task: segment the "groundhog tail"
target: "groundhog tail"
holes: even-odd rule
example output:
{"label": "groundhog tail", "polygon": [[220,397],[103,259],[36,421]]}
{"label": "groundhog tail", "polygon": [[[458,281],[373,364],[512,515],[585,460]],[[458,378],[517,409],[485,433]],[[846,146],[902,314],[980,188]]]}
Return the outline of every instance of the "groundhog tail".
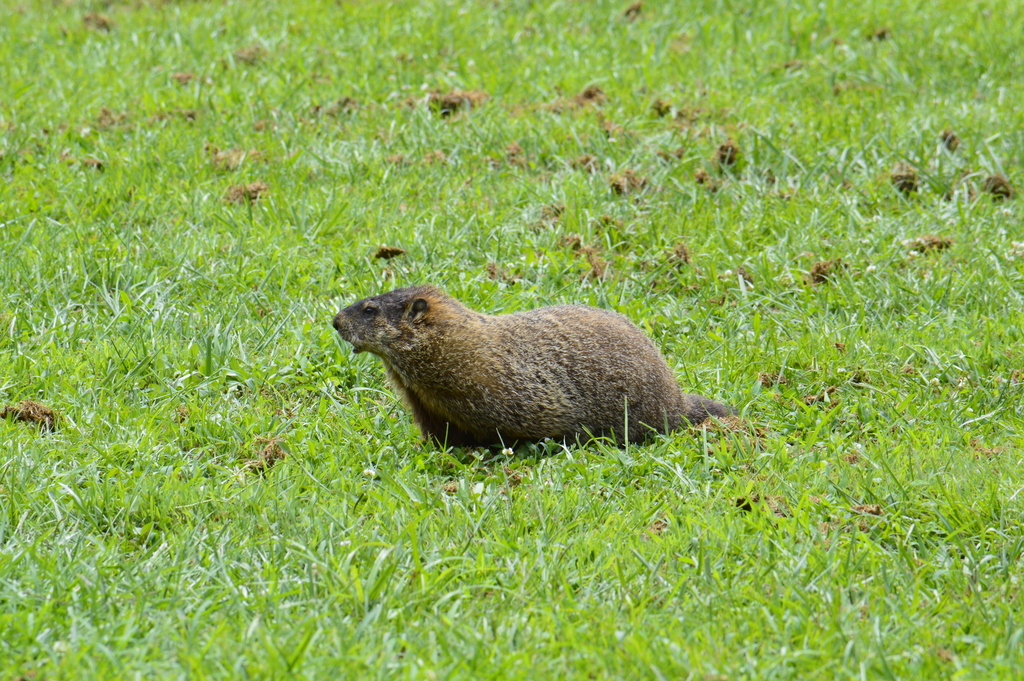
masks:
{"label": "groundhog tail", "polygon": [[683,394],[683,408],[682,416],[693,425],[699,424],[711,416],[721,418],[734,415],[734,411],[726,405],[697,395]]}

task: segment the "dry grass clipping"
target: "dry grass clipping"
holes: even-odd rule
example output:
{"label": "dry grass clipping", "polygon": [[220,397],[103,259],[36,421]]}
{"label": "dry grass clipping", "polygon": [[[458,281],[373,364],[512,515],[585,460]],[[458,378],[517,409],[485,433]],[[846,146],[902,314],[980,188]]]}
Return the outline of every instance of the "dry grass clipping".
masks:
{"label": "dry grass clipping", "polygon": [[55,430],[58,424],[59,416],[50,408],[31,400],[24,400],[20,404],[6,406],[0,409],[0,417],[31,424],[38,424],[41,430],[49,432]]}

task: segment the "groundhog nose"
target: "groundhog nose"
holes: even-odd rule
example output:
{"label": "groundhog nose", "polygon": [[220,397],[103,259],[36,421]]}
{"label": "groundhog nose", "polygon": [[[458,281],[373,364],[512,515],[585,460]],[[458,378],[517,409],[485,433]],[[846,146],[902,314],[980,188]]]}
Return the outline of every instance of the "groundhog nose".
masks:
{"label": "groundhog nose", "polygon": [[332,322],[332,326],[333,326],[335,330],[340,332],[341,328],[341,317],[340,313],[334,317]]}

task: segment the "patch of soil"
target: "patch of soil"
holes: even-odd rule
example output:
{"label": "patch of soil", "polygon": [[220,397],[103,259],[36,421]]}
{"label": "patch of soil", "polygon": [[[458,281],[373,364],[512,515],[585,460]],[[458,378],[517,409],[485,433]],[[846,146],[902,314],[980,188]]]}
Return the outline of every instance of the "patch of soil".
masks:
{"label": "patch of soil", "polygon": [[869,505],[856,505],[851,507],[851,511],[857,513],[867,515],[881,516],[884,515],[883,509],[880,505],[874,504]]}
{"label": "patch of soil", "polygon": [[113,21],[108,15],[95,12],[89,12],[83,16],[83,22],[86,27],[91,30],[108,33],[113,29],[115,25]]}
{"label": "patch of soil", "polygon": [[859,455],[855,453],[850,453],[843,456],[842,458],[844,462],[850,465],[857,465],[860,460]]}
{"label": "patch of soil", "polygon": [[720,182],[714,178],[704,169],[699,169],[694,173],[694,177],[697,184],[705,188],[711,193],[717,192],[720,188]]}
{"label": "patch of soil", "polygon": [[583,254],[591,268],[581,277],[585,280],[600,279],[604,278],[607,268],[607,262],[601,258],[598,249],[591,247],[583,247],[579,249],[579,253]]}
{"label": "patch of soil", "polygon": [[659,117],[664,117],[670,114],[673,108],[672,104],[667,100],[659,98],[652,102],[650,109]]}
{"label": "patch of soil", "polygon": [[869,41],[882,42],[892,38],[892,29],[886,26],[882,26],[877,28],[864,37]]}
{"label": "patch of soil", "polygon": [[187,405],[178,405],[174,413],[174,419],[175,423],[180,424],[184,423],[190,416],[190,410]]}
{"label": "patch of soil", "polygon": [[189,84],[196,77],[194,73],[190,72],[176,72],[171,75],[171,78],[179,84],[183,86]]}
{"label": "patch of soil", "polygon": [[398,247],[383,245],[381,245],[375,253],[373,258],[380,259],[391,259],[406,254],[406,250]]}
{"label": "patch of soil", "polygon": [[596,85],[590,85],[573,98],[573,102],[580,107],[591,105],[598,105],[603,104],[607,101],[607,97],[601,88]]}
{"label": "patch of soil", "polygon": [[647,186],[647,179],[639,175],[631,169],[627,168],[618,173],[611,175],[609,179],[609,185],[614,193],[618,195],[626,195],[634,192],[641,191]]}
{"label": "patch of soil", "polygon": [[991,195],[995,201],[1001,201],[1013,198],[1015,191],[1007,178],[1001,174],[995,174],[986,178],[982,185],[982,191]]}
{"label": "patch of soil", "polygon": [[806,405],[811,405],[824,402],[829,399],[833,405],[839,401],[835,399],[830,399],[837,389],[835,386],[828,386],[821,394],[811,394],[804,396],[803,401]]}
{"label": "patch of soil", "polygon": [[669,253],[669,260],[677,264],[686,265],[692,265],[692,255],[688,247],[685,243],[680,242],[674,246]]}
{"label": "patch of soil", "polygon": [[895,188],[905,195],[917,192],[919,188],[919,182],[916,170],[908,164],[904,163],[898,163],[890,173],[890,181]]}
{"label": "patch of soil", "polygon": [[934,252],[947,249],[952,245],[953,241],[951,238],[937,235],[925,235],[916,238],[905,240],[901,243],[904,247],[920,253]]}
{"label": "patch of soil", "polygon": [[458,488],[458,482],[453,480],[447,482],[442,485],[442,492],[449,494],[453,494],[457,492]]}
{"label": "patch of soil", "polygon": [[940,137],[942,142],[946,149],[951,152],[955,152],[959,147],[961,140],[951,128],[947,128],[942,131]]}
{"label": "patch of soil", "polygon": [[234,185],[229,188],[224,197],[224,201],[230,203],[252,202],[256,201],[269,191],[269,185],[261,181],[258,181],[247,184]]}
{"label": "patch of soil", "polygon": [[216,147],[210,146],[206,149],[211,155],[211,164],[214,169],[225,171],[235,171],[242,165],[245,160],[257,160],[261,158],[261,153],[257,150],[231,149],[221,151]]}
{"label": "patch of soil", "polygon": [[347,96],[336,100],[330,104],[324,105],[317,104],[312,106],[312,114],[317,115],[321,114],[327,116],[334,117],[342,113],[350,113],[359,108],[359,104],[357,100]]}
{"label": "patch of soil", "polygon": [[647,529],[645,533],[646,535],[651,537],[656,536],[660,536],[669,526],[668,522],[663,519],[657,519]]}
{"label": "patch of soil", "polygon": [[847,348],[847,347],[846,343],[840,342],[836,342],[832,345],[841,353],[845,353]]}
{"label": "patch of soil", "polygon": [[95,158],[89,157],[81,160],[81,165],[87,168],[98,171],[104,171],[104,163],[100,160]]}
{"label": "patch of soil", "polygon": [[101,107],[95,121],[98,128],[108,128],[123,124],[127,121],[128,114],[124,112],[115,112],[107,107]]}
{"label": "patch of soil", "polygon": [[506,269],[498,265],[496,262],[491,261],[486,264],[485,268],[489,279],[501,281],[512,284],[516,283],[522,279],[521,275],[511,273]]}
{"label": "patch of soil", "polygon": [[992,447],[994,448],[985,447],[976,439],[971,439],[970,444],[971,448],[976,452],[975,459],[983,457],[986,459],[992,459],[998,456],[1004,452],[1004,447]]}
{"label": "patch of soil", "polygon": [[269,438],[260,436],[256,438],[254,445],[258,450],[257,455],[244,464],[243,469],[261,475],[265,475],[280,461],[286,458],[286,453],[280,445],[280,438]]}
{"label": "patch of soil", "polygon": [[769,388],[779,385],[784,385],[789,383],[789,379],[780,373],[778,372],[765,372],[759,374],[758,379],[762,386]]}
{"label": "patch of soil", "polygon": [[441,150],[434,150],[424,155],[422,162],[427,165],[443,165],[448,163],[448,155]]}
{"label": "patch of soil", "polygon": [[55,430],[59,421],[59,415],[50,408],[32,400],[23,400],[20,404],[6,406],[0,409],[0,418],[5,418],[26,423],[38,425],[41,430],[49,432]]}
{"label": "patch of soil", "polygon": [[748,284],[754,284],[753,275],[742,266],[738,266],[735,270],[727,270],[718,275],[719,280],[732,280],[737,277],[742,277]]}
{"label": "patch of soil", "polygon": [[570,166],[577,170],[582,170],[586,172],[594,172],[598,167],[598,160],[595,156],[588,154],[584,154],[571,161]]}
{"label": "patch of soil", "polygon": [[814,285],[823,284],[828,282],[839,273],[845,270],[847,266],[839,259],[834,260],[820,261],[813,264],[807,276],[807,280]]}
{"label": "patch of soil", "polygon": [[429,95],[428,100],[430,107],[442,117],[449,117],[455,113],[462,111],[468,111],[479,106],[490,97],[486,92],[475,90],[464,91],[460,90],[453,90],[447,93],[440,93],[434,92]]}
{"label": "patch of soil", "polygon": [[790,517],[791,515],[787,504],[783,496],[771,495],[762,496],[756,493],[746,497],[737,497],[734,501],[734,505],[739,509],[746,512],[752,512],[754,507],[763,503],[776,517]]}
{"label": "patch of soil", "polygon": [[719,169],[730,168],[736,164],[740,156],[740,148],[734,140],[729,139],[717,148],[713,161],[715,167]]}
{"label": "patch of soil", "polygon": [[255,65],[260,63],[269,55],[269,51],[261,45],[258,44],[238,49],[234,53],[234,58],[243,63],[249,65]]}
{"label": "patch of soil", "polygon": [[564,214],[566,209],[565,205],[560,203],[552,203],[541,207],[541,220],[548,223],[558,222]]}
{"label": "patch of soil", "polygon": [[667,150],[661,149],[656,152],[656,156],[661,160],[669,163],[680,160],[685,156],[686,148],[681,146],[673,150]]}
{"label": "patch of soil", "polygon": [[628,6],[623,12],[622,17],[628,21],[634,21],[641,17],[645,4],[644,0],[637,0]]}
{"label": "patch of soil", "polygon": [[572,234],[561,237],[558,241],[559,246],[576,251],[580,250],[582,246],[582,240],[579,235]]}
{"label": "patch of soil", "polygon": [[524,150],[520,144],[516,142],[511,142],[506,148],[506,153],[505,158],[507,163],[512,166],[525,167],[527,163],[526,155]]}

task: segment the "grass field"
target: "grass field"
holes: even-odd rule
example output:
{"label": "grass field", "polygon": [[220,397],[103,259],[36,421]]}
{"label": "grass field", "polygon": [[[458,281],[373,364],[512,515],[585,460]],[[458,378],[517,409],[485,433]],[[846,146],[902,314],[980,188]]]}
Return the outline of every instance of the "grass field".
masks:
{"label": "grass field", "polygon": [[[0,1],[0,408],[0,679],[255,678],[496,678],[809,679],[1019,678],[1024,672],[1024,219],[1016,188],[1024,188],[1024,6],[1011,0],[744,3],[725,0],[569,1],[24,2]],[[370,354],[353,355],[329,325],[338,307],[403,284],[437,283],[475,309],[495,314],[572,301],[618,310],[640,324],[663,349],[685,389],[733,404],[744,421],[678,432],[641,446],[522,447],[512,455],[427,447]],[[57,412],[38,421],[33,402]]]}

